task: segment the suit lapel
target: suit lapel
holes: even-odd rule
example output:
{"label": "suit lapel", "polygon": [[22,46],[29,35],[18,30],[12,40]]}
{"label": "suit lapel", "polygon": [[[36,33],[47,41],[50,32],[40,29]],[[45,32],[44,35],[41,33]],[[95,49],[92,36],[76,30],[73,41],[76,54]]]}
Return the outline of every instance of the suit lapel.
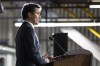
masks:
{"label": "suit lapel", "polygon": [[23,25],[27,25],[29,27],[33,28],[33,34],[36,36],[32,38],[34,38],[34,42],[38,49],[40,48],[40,45],[39,40],[36,33],[35,28],[32,27],[31,24],[30,24],[27,22],[23,22]]}

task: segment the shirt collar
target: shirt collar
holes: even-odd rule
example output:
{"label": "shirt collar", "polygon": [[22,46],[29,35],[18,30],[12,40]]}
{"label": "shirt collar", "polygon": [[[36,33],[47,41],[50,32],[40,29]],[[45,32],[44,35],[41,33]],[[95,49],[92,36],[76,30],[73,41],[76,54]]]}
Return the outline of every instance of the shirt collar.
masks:
{"label": "shirt collar", "polygon": [[30,21],[26,21],[24,22],[28,22],[32,27],[33,29],[34,27],[34,26]]}

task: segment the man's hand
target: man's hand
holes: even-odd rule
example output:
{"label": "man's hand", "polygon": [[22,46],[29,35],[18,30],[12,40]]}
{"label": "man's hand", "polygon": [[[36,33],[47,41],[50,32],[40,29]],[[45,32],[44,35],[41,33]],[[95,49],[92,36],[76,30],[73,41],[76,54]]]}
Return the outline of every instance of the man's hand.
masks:
{"label": "man's hand", "polygon": [[42,55],[43,59],[48,58],[49,55],[47,54],[46,53],[43,57]]}
{"label": "man's hand", "polygon": [[43,57],[47,63],[52,62],[56,61],[55,60],[54,57],[52,57],[47,54],[46,53]]}
{"label": "man's hand", "polygon": [[46,62],[49,63],[51,61],[48,59],[49,55],[47,54],[46,53],[43,57],[43,60],[44,58]]}
{"label": "man's hand", "polygon": [[53,62],[56,61],[55,58],[55,57],[48,56],[50,57],[47,58],[51,61],[49,62]]}
{"label": "man's hand", "polygon": [[45,61],[48,63],[50,63],[50,60],[47,58],[45,58]]}

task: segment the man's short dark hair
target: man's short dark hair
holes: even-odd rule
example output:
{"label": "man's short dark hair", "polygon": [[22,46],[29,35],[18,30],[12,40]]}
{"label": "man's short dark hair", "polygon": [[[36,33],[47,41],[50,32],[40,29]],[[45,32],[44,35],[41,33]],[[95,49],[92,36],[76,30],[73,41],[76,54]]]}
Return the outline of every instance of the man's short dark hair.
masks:
{"label": "man's short dark hair", "polygon": [[40,8],[42,7],[38,4],[32,3],[28,3],[24,4],[24,5],[21,12],[22,16],[22,17],[24,20],[28,18],[28,13],[31,12],[29,13],[34,13],[35,9],[36,8]]}

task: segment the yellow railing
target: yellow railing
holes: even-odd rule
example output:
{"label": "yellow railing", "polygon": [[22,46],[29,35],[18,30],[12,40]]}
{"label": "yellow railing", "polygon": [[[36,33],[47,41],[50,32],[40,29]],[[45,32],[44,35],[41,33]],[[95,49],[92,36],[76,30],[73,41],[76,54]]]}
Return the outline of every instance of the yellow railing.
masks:
{"label": "yellow railing", "polygon": [[[90,27],[87,27],[88,30],[93,34],[100,39],[100,33],[97,32],[97,31]],[[93,18],[93,14],[92,13],[91,14],[89,10],[85,8],[80,8],[92,19]]]}
{"label": "yellow railing", "polygon": [[[93,34],[100,39],[100,33],[97,32],[97,31],[90,27],[87,27],[88,30]],[[81,8],[84,12],[85,13],[92,19],[93,19],[93,14],[86,8]],[[74,12],[67,9],[63,9],[66,10],[68,12],[70,16],[74,18],[75,17],[76,17],[78,16],[74,13],[72,13]],[[76,5],[79,6],[80,6],[80,4]]]}

